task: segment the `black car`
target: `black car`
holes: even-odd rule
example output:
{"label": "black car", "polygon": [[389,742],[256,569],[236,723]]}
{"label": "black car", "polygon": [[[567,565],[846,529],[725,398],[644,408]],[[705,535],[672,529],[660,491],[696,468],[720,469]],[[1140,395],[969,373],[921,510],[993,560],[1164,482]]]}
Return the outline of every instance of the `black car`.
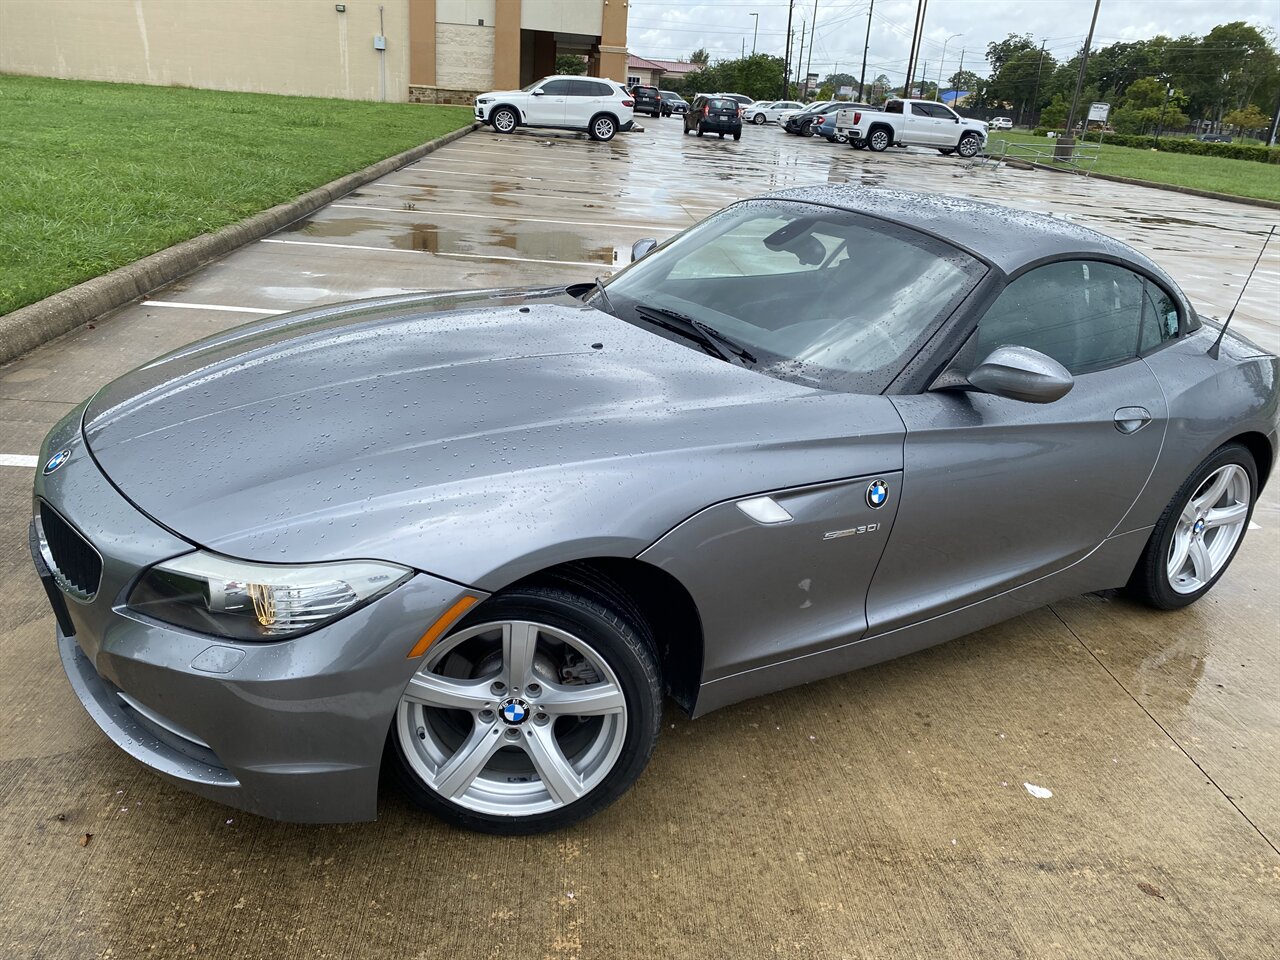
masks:
{"label": "black car", "polygon": [[1229,135],[1219,134],[1206,134],[1199,137],[1200,142],[1229,143],[1233,143],[1233,137]]}
{"label": "black car", "polygon": [[638,85],[632,88],[632,93],[634,101],[634,113],[639,114],[644,113],[656,118],[661,115],[661,96],[658,88],[651,86],[644,86]]}
{"label": "black car", "polygon": [[684,115],[690,110],[689,104],[680,94],[673,91],[661,90],[660,94],[661,100],[661,111],[663,116],[671,116],[675,114]]}
{"label": "black car", "polygon": [[736,100],[720,96],[697,96],[693,102],[692,107],[684,116],[684,134],[695,131],[699,137],[706,133],[717,133],[722,140],[729,133],[735,141],[741,139],[742,130],[741,107]]}
{"label": "black car", "polygon": [[787,133],[805,136],[813,136],[815,132],[812,127],[815,120],[820,116],[824,115],[824,111],[829,107],[836,106],[840,101],[821,101],[810,105],[804,110],[793,114],[784,121],[783,128]]}

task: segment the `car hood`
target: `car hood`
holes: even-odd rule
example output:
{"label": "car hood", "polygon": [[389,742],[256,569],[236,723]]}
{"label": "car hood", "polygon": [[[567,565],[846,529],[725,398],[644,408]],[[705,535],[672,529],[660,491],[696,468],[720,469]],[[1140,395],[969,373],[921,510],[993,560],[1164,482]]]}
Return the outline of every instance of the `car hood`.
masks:
{"label": "car hood", "polygon": [[560,290],[381,299],[318,309],[238,328],[145,365],[100,390],[86,409],[83,433],[103,473],[145,514],[197,545],[235,557],[270,562],[303,562],[364,557],[390,560],[487,589],[571,552],[580,555],[635,555],[681,520],[713,502],[758,491],[900,467],[902,424],[886,398],[826,393],[738,367],[584,305]]}

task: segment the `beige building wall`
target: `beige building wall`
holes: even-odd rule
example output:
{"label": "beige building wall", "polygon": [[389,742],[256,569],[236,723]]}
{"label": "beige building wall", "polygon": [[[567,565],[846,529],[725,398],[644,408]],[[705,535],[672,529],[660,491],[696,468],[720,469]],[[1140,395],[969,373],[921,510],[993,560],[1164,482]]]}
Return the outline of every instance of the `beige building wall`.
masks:
{"label": "beige building wall", "polygon": [[[0,0],[0,72],[255,92],[376,100],[381,98],[383,76],[373,38],[379,31],[378,3],[362,0],[347,1],[345,13],[336,12],[334,0]],[[409,83],[408,0],[381,0],[387,45],[385,56],[385,100],[406,101]],[[485,6],[483,0],[441,0],[440,6]]]}

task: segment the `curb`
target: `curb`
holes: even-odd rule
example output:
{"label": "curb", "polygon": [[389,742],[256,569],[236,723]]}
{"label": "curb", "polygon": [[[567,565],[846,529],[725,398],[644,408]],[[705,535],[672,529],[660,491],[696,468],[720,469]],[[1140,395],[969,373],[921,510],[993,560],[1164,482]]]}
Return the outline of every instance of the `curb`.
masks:
{"label": "curb", "polygon": [[473,123],[433,140],[419,145],[330,182],[290,200],[209,233],[185,240],[0,317],[0,364],[4,364],[116,308],[137,299],[245,245],[278,230],[366,184],[415,161],[477,129],[478,124]]}
{"label": "curb", "polygon": [[[1088,179],[1103,180],[1191,195],[1205,198],[1232,202],[1270,209],[1280,210],[1280,202],[1257,198],[1244,197],[1171,184],[1167,184],[1113,175],[1089,172]],[[1029,168],[1070,174],[1074,171],[1059,168],[1054,166],[1026,161]]]}

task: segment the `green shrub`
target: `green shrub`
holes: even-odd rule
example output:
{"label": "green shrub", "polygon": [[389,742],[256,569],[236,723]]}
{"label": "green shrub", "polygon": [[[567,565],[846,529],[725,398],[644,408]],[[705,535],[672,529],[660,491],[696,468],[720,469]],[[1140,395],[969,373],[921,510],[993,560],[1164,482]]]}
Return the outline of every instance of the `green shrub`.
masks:
{"label": "green shrub", "polygon": [[[1116,134],[1105,134],[1103,144],[1141,149],[1154,149],[1165,152],[1245,160],[1280,165],[1280,149],[1237,143],[1206,142],[1187,137],[1166,137],[1159,140],[1150,135]],[[1046,136],[1050,128],[1038,127],[1033,131],[1036,136]],[[1096,134],[1090,133],[1090,142],[1096,142]],[[1054,132],[1064,137],[1065,131],[1060,129]]]}

